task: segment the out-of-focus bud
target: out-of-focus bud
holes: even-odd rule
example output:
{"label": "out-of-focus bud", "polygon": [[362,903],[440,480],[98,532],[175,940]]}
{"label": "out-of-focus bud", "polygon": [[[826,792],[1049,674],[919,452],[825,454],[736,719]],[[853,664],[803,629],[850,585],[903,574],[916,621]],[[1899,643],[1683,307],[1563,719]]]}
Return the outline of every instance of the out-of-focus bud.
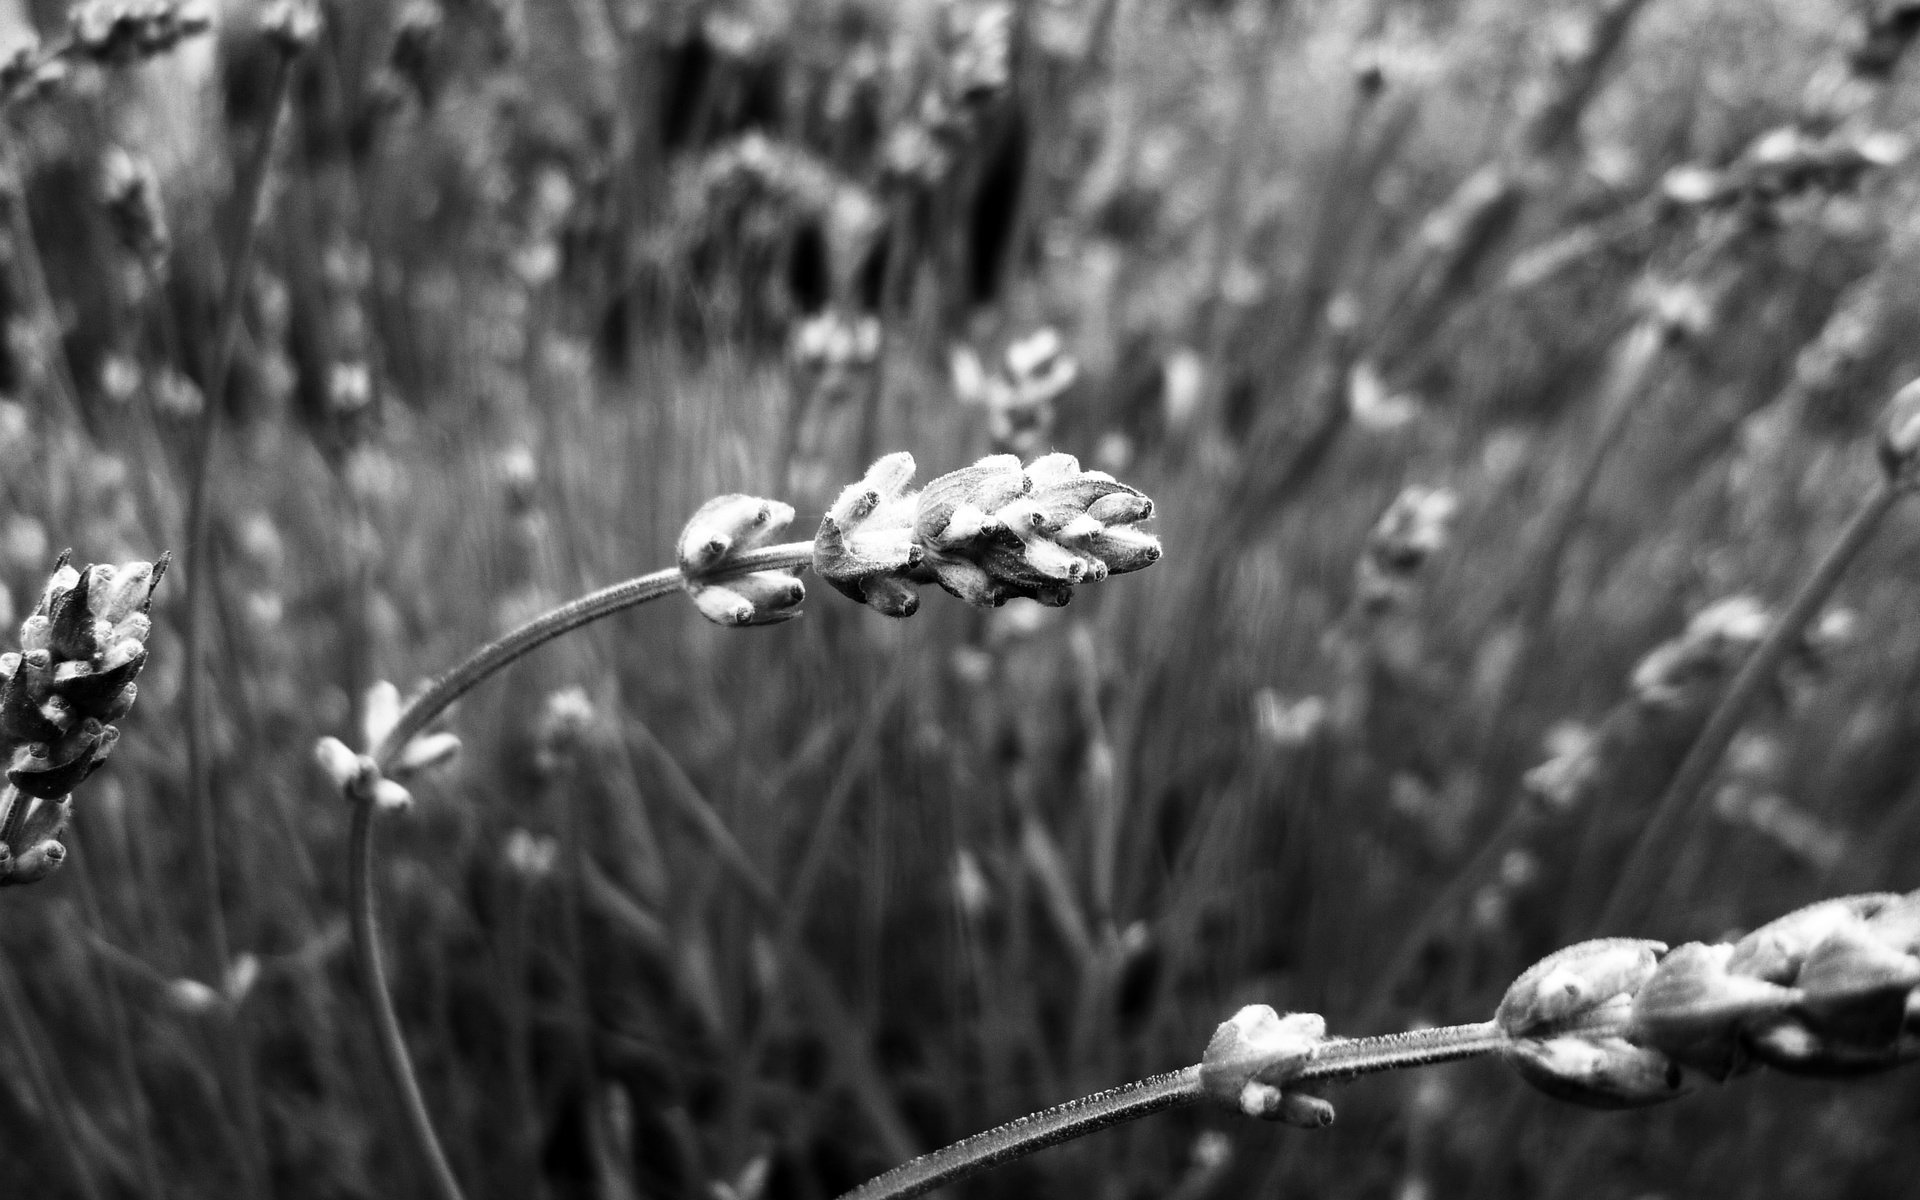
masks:
{"label": "out-of-focus bud", "polygon": [[200,981],[188,978],[179,978],[168,981],[163,988],[163,995],[168,1006],[178,1012],[195,1015],[208,1013],[220,1009],[226,1001],[218,990]]}
{"label": "out-of-focus bud", "polygon": [[102,170],[102,200],[111,224],[123,247],[143,262],[156,268],[163,265],[171,245],[170,236],[162,206],[158,179],[149,161],[116,147],[106,157]]}
{"label": "out-of-focus bud", "polygon": [[1784,1012],[1799,996],[1793,989],[1751,977],[1728,973],[1727,964],[1733,954],[1733,946],[1688,943],[1669,952],[1635,996],[1632,1008],[1631,1034],[1636,1042],[1659,1050],[1685,1064],[1723,1080],[1741,1066],[1740,1034],[1744,1025],[1757,1017]]}
{"label": "out-of-focus bud", "polygon": [[353,751],[337,738],[326,736],[317,740],[315,747],[316,760],[337,788],[343,791],[353,787],[371,761]]}
{"label": "out-of-focus bud", "polygon": [[1622,1016],[1629,1010],[1635,993],[1653,974],[1660,954],[1667,949],[1664,943],[1639,939],[1611,938],[1581,942],[1551,954],[1524,972],[1509,988],[1496,1011],[1495,1023],[1512,1038],[1552,1035],[1585,1018],[1611,1012]]}
{"label": "out-of-focus bud", "polygon": [[260,29],[272,45],[288,58],[295,57],[310,47],[318,38],[321,26],[321,15],[318,5],[311,0],[274,0],[261,12]]}
{"label": "out-of-focus bud", "polygon": [[502,846],[502,860],[510,871],[528,881],[536,881],[551,876],[558,859],[559,843],[551,836],[535,834],[523,828],[515,828],[509,832]]}
{"label": "out-of-focus bud", "polygon": [[261,976],[261,963],[258,956],[248,951],[235,956],[222,981],[222,995],[229,1004],[238,1005],[248,997]]}
{"label": "out-of-focus bud", "polygon": [[1317,1127],[1332,1122],[1332,1108],[1321,1101],[1305,1096],[1289,1101],[1286,1086],[1313,1058],[1320,1044],[1326,1040],[1325,1019],[1314,1013],[1291,1013],[1283,1017],[1267,1005],[1248,1005],[1217,1027],[1209,1042],[1201,1066],[1201,1084],[1208,1097],[1251,1116]]}
{"label": "out-of-focus bud", "polygon": [[67,76],[66,64],[58,55],[45,52],[37,40],[26,36],[0,47],[0,106],[50,94]]}
{"label": "out-of-focus bud", "polygon": [[1881,463],[1891,480],[1909,489],[1920,485],[1920,419],[1920,378],[1900,388],[1889,402],[1881,419],[1878,451]]}
{"label": "out-of-focus bud", "polygon": [[398,723],[403,707],[401,695],[396,685],[389,681],[379,680],[369,687],[363,701],[362,731],[365,745],[370,749],[379,747]]}
{"label": "out-of-focus bud", "polygon": [[413,738],[397,757],[391,772],[396,778],[447,764],[457,755],[461,747],[460,738],[449,732],[437,732]]}

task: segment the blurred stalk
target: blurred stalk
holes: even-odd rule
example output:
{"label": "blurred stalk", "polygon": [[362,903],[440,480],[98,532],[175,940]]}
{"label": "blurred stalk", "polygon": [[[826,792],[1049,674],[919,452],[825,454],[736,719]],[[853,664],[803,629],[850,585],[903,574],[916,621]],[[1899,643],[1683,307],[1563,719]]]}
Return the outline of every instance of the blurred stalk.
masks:
{"label": "blurred stalk", "polygon": [[[1208,1098],[1199,1064],[1129,1083],[1022,1117],[906,1163],[844,1194],[839,1200],[906,1200],[1020,1157],[1162,1111],[1196,1104]],[[1499,1052],[1508,1039],[1493,1022],[1439,1027],[1379,1037],[1330,1038],[1319,1043],[1305,1063],[1287,1076],[1287,1087],[1440,1064]]]}
{"label": "blurred stalk", "polygon": [[[163,1200],[165,1193],[159,1171],[147,1094],[140,1076],[131,1038],[131,1027],[119,979],[97,962],[94,985],[103,998],[114,1044],[115,1067],[124,1099],[131,1115],[132,1133],[143,1194],[151,1200]],[[105,918],[87,855],[78,855],[79,891],[88,926],[102,939],[106,934]],[[74,837],[70,830],[67,837],[70,844]]]}
{"label": "blurred stalk", "polygon": [[1603,932],[1660,911],[1675,882],[1662,868],[1678,852],[1686,821],[1695,815],[1698,798],[1742,724],[1754,700],[1769,686],[1787,653],[1798,644],[1809,621],[1825,603],[1851,563],[1872,538],[1885,518],[1911,489],[1888,477],[1860,504],[1822,560],[1800,586],[1781,615],[1735,677],[1644,826],[1624,861],[1593,930]]}
{"label": "blurred stalk", "polygon": [[29,1013],[26,997],[6,957],[0,954],[0,1008],[15,1042],[26,1080],[51,1128],[52,1140],[68,1160],[76,1187],[85,1200],[103,1200],[103,1194],[94,1173],[90,1154],[81,1144],[71,1105],[72,1098],[56,1082],[39,1050],[44,1037]]}
{"label": "blurred stalk", "polygon": [[[770,999],[801,943],[817,887],[825,871],[857,785],[868,775],[879,747],[884,715],[893,711],[908,675],[896,671],[856,724],[857,733],[846,750],[817,815],[813,818],[806,846],[788,887],[774,938],[769,977],[764,981]],[[746,1121],[749,1094],[774,1026],[771,1013],[762,1012],[737,1060],[739,1069],[724,1105],[729,1118],[720,1123],[728,1132],[728,1167],[737,1167],[746,1161]]]}
{"label": "blurred stalk", "polygon": [[[227,270],[215,319],[213,348],[200,417],[189,453],[186,553],[195,556],[187,575],[184,605],[182,700],[185,715],[186,789],[194,814],[201,899],[208,925],[208,977],[223,981],[230,976],[231,954],[220,884],[218,813],[212,792],[206,664],[206,634],[217,555],[212,542],[212,460],[259,231],[274,148],[287,109],[295,54],[287,49],[277,53],[268,94],[266,123],[241,171],[235,193],[236,228],[226,258]],[[261,1197],[272,1195],[253,1066],[243,1021],[234,1020],[231,1036],[216,1039],[231,1106],[246,1133],[241,1163],[250,1195]]]}
{"label": "blurred stalk", "polygon": [[1511,595],[1511,629],[1516,640],[1513,653],[1486,708],[1478,738],[1480,763],[1484,767],[1493,743],[1506,732],[1513,705],[1534,671],[1537,654],[1559,588],[1565,554],[1583,520],[1602,471],[1652,390],[1666,351],[1682,338],[1683,329],[1658,311],[1643,315],[1615,346],[1599,401],[1598,426],[1575,475],[1550,501]]}
{"label": "blurred stalk", "polygon": [[[375,803],[356,800],[349,835],[349,890],[356,961],[382,1061],[401,1103],[410,1137],[428,1170],[433,1193],[440,1200],[464,1200],[434,1129],[400,1029],[380,948],[372,878]],[[600,618],[677,591],[683,578],[678,568],[669,568],[603,588],[541,615],[476,650],[467,659],[435,679],[405,706],[392,728],[370,754],[381,771],[390,770],[411,741],[459,697],[540,645]],[[911,1153],[911,1140],[864,1045],[846,1028],[833,1044],[854,1095],[892,1150]],[[739,881],[761,919],[777,924],[784,914],[782,900],[704,800],[694,811],[696,826],[719,852],[716,857]],[[794,570],[812,564],[812,542],[779,544],[742,554],[730,564],[731,571]],[[823,1027],[831,1028],[847,1014],[818,969],[798,962],[793,965],[804,970],[805,994],[820,1013]]]}

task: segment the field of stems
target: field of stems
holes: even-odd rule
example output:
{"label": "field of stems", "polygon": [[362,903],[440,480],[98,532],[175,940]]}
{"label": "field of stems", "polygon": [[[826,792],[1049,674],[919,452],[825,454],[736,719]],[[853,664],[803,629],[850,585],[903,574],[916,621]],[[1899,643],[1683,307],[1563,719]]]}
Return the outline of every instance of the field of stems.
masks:
{"label": "field of stems", "polygon": [[[1920,1070],[1853,1071],[1920,1057],[1920,900],[1849,902],[1785,974],[1739,978],[1759,927],[1810,902],[1920,886],[1920,389],[1920,48],[1920,3],[1858,0],[227,0],[0,0],[0,651],[0,750],[0,902],[0,1197],[441,1197],[595,1200],[828,1200],[909,1159],[1036,1110],[1156,1075],[1159,1114],[1008,1162],[945,1193],[981,1197],[1897,1197],[1920,1176]],[[1565,1105],[1543,1040],[1569,1023],[1630,1037],[1693,1094],[1627,1113]],[[494,638],[587,592],[666,569],[622,610],[506,663],[441,714],[399,704]],[[1257,1004],[1353,1037],[1448,1025],[1415,1044],[1515,1060],[1458,1062],[1313,1086],[1339,1113],[1290,1088],[1374,1051]],[[1510,985],[1541,957],[1596,935],[1635,937],[1615,1024],[1566,1009],[1595,976],[1578,954]],[[1076,523],[1016,536],[1005,521],[1077,486]],[[1655,958],[1718,981],[1671,1013]],[[1317,1068],[1252,1066],[1253,1047],[1312,1045]],[[963,511],[989,528],[963,553]]]}

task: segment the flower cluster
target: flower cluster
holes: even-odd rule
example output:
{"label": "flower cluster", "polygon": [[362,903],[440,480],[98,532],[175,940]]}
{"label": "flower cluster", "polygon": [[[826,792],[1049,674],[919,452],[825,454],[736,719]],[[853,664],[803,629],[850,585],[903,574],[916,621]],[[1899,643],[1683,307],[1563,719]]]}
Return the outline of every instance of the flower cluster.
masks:
{"label": "flower cluster", "polygon": [[1054,607],[1068,603],[1074,586],[1146,567],[1160,558],[1159,540],[1137,527],[1153,515],[1154,503],[1143,494],[1101,472],[1083,471],[1073,455],[1049,453],[1024,468],[1013,455],[996,455],[932,480],[918,494],[907,490],[916,466],[904,451],[879,459],[861,481],[845,489],[824,517],[815,544],[813,567],[837,590],[887,615],[905,617],[917,610],[916,584],[933,582],[967,602],[992,608],[1020,596]]}
{"label": "flower cluster", "polygon": [[1494,1020],[1508,1037],[1505,1054],[1531,1083],[1557,1097],[1597,1108],[1638,1107],[1674,1098],[1698,1075],[1719,1082],[1761,1064],[1798,1075],[1843,1076],[1883,1070],[1920,1058],[1920,892],[1854,896],[1824,901],[1784,916],[1729,944],[1690,943],[1670,949],[1660,942],[1605,938],[1568,947],[1532,967],[1509,989]]}
{"label": "flower cluster", "polygon": [[6,754],[6,787],[0,793],[0,885],[34,883],[59,867],[67,851],[57,839],[70,810],[69,792],[104,763],[119,735],[112,722],[129,712],[137,693],[135,679],[146,662],[151,595],[168,562],[131,562],[118,567],[97,564],[77,571],[62,558],[35,609],[21,627],[21,651],[0,655],[0,750]]}

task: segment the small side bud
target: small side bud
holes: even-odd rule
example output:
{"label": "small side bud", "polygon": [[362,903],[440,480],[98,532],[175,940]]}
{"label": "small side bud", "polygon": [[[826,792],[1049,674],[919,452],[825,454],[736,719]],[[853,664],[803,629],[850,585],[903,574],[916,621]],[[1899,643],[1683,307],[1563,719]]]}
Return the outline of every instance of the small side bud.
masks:
{"label": "small side bud", "polygon": [[689,590],[696,606],[703,616],[717,624],[736,627],[776,624],[800,615],[800,606],[805,598],[804,584],[793,574],[781,571],[752,572],[728,579],[723,583],[689,585]]}
{"label": "small side bud", "polygon": [[197,1015],[211,1012],[223,1007],[224,999],[218,990],[200,981],[187,978],[169,980],[162,991],[169,1007],[178,1012]]}
{"label": "small side bud", "polygon": [[791,505],[737,493],[711,499],[701,506],[683,528],[677,543],[679,569],[690,579],[696,579],[723,566],[728,559],[766,543],[793,520],[794,512]]}
{"label": "small side bud", "polygon": [[1269,1005],[1248,1005],[1217,1027],[1206,1048],[1201,1067],[1201,1087],[1215,1100],[1253,1115],[1281,1119],[1282,1101],[1274,1095],[1308,1063],[1326,1037],[1325,1019],[1314,1013],[1291,1013],[1283,1018]]}

